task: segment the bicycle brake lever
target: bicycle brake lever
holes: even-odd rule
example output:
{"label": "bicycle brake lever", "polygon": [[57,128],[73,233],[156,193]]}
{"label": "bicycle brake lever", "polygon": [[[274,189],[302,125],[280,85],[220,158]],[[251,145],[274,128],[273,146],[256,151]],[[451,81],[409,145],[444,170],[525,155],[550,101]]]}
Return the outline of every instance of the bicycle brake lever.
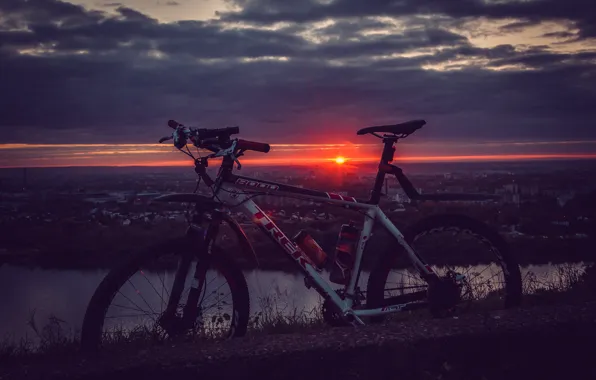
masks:
{"label": "bicycle brake lever", "polygon": [[174,137],[172,136],[167,136],[160,138],[159,142],[160,144],[164,142],[172,139]]}
{"label": "bicycle brake lever", "polygon": [[237,169],[240,170],[241,170],[242,166],[238,159],[239,157],[244,155],[244,151],[246,150],[240,150],[239,152],[232,156],[234,160],[237,164]]}
{"label": "bicycle brake lever", "polygon": [[212,155],[212,157],[217,157],[230,156],[235,159],[235,157],[233,153],[235,149],[237,142],[238,141],[233,141],[233,142],[230,147],[229,147],[225,149],[221,149],[217,152]]}

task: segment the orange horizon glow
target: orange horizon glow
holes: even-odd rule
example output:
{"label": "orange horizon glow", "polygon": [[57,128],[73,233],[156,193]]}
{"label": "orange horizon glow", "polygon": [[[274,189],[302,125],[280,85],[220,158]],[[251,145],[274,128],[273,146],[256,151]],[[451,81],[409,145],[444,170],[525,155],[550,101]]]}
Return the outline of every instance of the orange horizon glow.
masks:
{"label": "orange horizon glow", "polygon": [[[139,166],[192,166],[192,160],[185,156],[169,144],[0,144],[0,168],[47,167],[93,166],[116,167]],[[472,142],[468,141],[427,141],[423,143],[398,143],[394,163],[407,162],[451,162],[582,159],[596,159],[596,141],[589,140],[584,142],[572,141],[533,142],[503,141]],[[249,151],[239,159],[244,166],[316,165],[329,168],[339,166],[354,166],[371,163],[378,163],[381,155],[382,147],[378,144],[358,144],[342,142],[331,144],[271,144],[272,150],[267,154]],[[210,152],[199,152],[202,156]]]}
{"label": "orange horizon glow", "polygon": [[[421,156],[399,157],[394,163],[404,162],[415,163],[450,162],[498,161],[533,160],[596,159],[596,153],[594,154],[523,154],[501,155],[460,155],[438,156]],[[71,164],[46,164],[24,165],[0,166],[3,169],[33,167],[45,168],[58,167],[133,167],[137,166],[144,167],[177,167],[192,166],[192,161],[183,159],[179,160],[131,162],[119,164],[105,164],[80,162]],[[332,158],[306,158],[293,157],[289,158],[278,158],[274,159],[260,158],[249,158],[241,160],[242,165],[278,166],[287,165],[304,165],[321,164],[332,165],[337,164],[338,157]],[[350,162],[357,163],[374,163],[379,161],[379,157],[362,157],[358,158],[350,159]],[[47,160],[40,159],[42,162]],[[219,161],[217,158],[213,161]]]}

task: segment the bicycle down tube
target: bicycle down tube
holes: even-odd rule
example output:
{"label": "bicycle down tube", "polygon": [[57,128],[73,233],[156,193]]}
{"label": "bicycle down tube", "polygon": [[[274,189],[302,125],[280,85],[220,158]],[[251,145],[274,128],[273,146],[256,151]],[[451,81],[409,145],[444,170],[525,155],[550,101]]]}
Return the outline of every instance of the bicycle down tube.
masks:
{"label": "bicycle down tube", "polygon": [[[366,245],[370,239],[373,226],[377,221],[391,234],[406,251],[410,260],[424,278],[435,275],[430,266],[426,265],[407,243],[402,234],[376,204],[372,204],[347,196],[297,187],[263,180],[258,180],[229,173],[222,178],[216,196],[226,204],[231,205],[237,204],[251,219],[254,223],[274,240],[297,264],[303,272],[311,285],[325,298],[330,298],[342,313],[351,313],[359,324],[364,324],[358,316],[375,316],[400,311],[407,304],[400,304],[385,306],[381,308],[371,309],[352,310],[362,259]],[[325,203],[330,203],[340,206],[347,206],[351,209],[366,210],[363,228],[360,234],[350,278],[345,290],[346,298],[342,299],[338,294],[322,276],[317,268],[310,260],[282,231],[251,198],[250,192],[264,193],[271,195],[288,196]]]}

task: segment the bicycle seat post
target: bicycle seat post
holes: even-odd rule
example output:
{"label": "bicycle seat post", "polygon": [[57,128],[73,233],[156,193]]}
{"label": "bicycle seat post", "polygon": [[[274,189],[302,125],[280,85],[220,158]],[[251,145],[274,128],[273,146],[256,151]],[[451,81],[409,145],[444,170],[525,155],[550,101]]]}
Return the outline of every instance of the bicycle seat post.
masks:
{"label": "bicycle seat post", "polygon": [[379,203],[382,192],[381,192],[385,177],[386,171],[384,167],[386,165],[393,161],[394,157],[395,150],[394,145],[398,140],[398,136],[392,135],[385,135],[382,137],[384,146],[381,158],[378,169],[377,175],[375,180],[373,189],[371,192],[369,203],[373,204],[377,204]]}

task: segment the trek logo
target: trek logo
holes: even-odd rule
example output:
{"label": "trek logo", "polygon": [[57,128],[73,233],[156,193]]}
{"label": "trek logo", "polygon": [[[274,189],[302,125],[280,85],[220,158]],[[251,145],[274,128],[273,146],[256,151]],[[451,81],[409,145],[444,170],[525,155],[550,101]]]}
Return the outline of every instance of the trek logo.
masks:
{"label": "trek logo", "polygon": [[298,262],[300,266],[306,269],[306,263],[313,265],[302,253],[302,251],[297,248],[275,225],[262,211],[259,211],[253,215],[257,220],[258,223],[262,225],[265,230],[279,243],[290,256]]}
{"label": "trek logo", "polygon": [[263,183],[251,180],[249,180],[240,178],[235,181],[236,186],[237,185],[244,186],[264,190],[270,190],[274,191],[279,189],[279,186],[271,184]]}

